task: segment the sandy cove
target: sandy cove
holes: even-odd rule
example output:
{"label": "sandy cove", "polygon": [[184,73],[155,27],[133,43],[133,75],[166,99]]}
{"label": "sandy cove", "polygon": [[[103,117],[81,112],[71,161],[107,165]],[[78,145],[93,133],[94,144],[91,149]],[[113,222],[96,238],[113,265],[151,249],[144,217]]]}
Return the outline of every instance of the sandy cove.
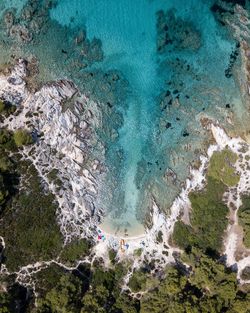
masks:
{"label": "sandy cove", "polygon": [[[38,134],[43,133],[43,140],[39,140],[32,148],[25,148],[22,155],[32,161],[41,177],[47,184],[50,191],[55,195],[59,205],[58,214],[58,221],[66,241],[70,241],[71,237],[89,237],[96,243],[94,250],[95,257],[102,257],[108,267],[109,263],[108,250],[113,249],[117,250],[117,259],[123,260],[128,259],[133,260],[133,268],[138,268],[143,261],[152,259],[156,260],[156,266],[160,267],[175,261],[173,252],[181,252],[178,248],[169,246],[169,239],[173,231],[174,225],[180,214],[187,217],[190,209],[189,192],[196,190],[201,190],[205,184],[205,173],[210,159],[214,151],[222,150],[227,146],[239,156],[236,165],[236,170],[241,176],[240,180],[236,187],[229,189],[225,195],[230,212],[231,221],[225,235],[225,251],[228,266],[237,265],[238,269],[238,277],[241,282],[240,273],[245,266],[250,266],[250,251],[244,248],[237,218],[237,211],[241,203],[240,195],[250,191],[249,171],[247,167],[248,163],[246,156],[250,156],[250,145],[241,138],[230,138],[220,126],[211,125],[211,130],[216,142],[208,148],[207,155],[200,156],[201,166],[197,169],[190,169],[190,174],[183,189],[172,205],[168,214],[161,213],[155,202],[152,208],[151,213],[153,228],[145,229],[145,233],[139,236],[125,238],[117,237],[111,234],[103,232],[99,227],[103,212],[97,211],[83,203],[83,199],[90,199],[94,202],[96,191],[96,177],[100,172],[99,168],[100,160],[92,160],[91,168],[83,168],[81,165],[83,161],[83,152],[87,153],[87,149],[94,137],[91,125],[98,125],[99,121],[95,116],[96,104],[90,101],[83,95],[78,94],[77,88],[73,83],[63,80],[45,86],[33,95],[27,89],[25,83],[26,72],[24,60],[20,60],[9,75],[0,75],[0,97],[22,107],[18,115],[5,121],[5,126],[12,130],[20,128],[25,128]],[[59,168],[59,176],[63,181],[66,191],[60,192],[53,183],[49,182],[46,176],[48,169]],[[75,100],[74,112],[68,109],[63,112],[61,103],[66,100]],[[77,114],[82,107],[87,107],[86,113],[81,121],[77,118]],[[141,256],[135,256],[135,251],[141,248]],[[76,135],[79,128],[82,132],[80,138]],[[161,243],[157,238],[160,231],[162,235]],[[237,209],[232,213],[231,202]],[[105,239],[98,239],[98,234],[104,235]],[[58,155],[63,152],[63,157]],[[55,150],[53,154],[51,147]],[[123,246],[121,250],[121,239]],[[244,153],[241,151],[244,146]],[[36,115],[27,113],[36,113]]]}

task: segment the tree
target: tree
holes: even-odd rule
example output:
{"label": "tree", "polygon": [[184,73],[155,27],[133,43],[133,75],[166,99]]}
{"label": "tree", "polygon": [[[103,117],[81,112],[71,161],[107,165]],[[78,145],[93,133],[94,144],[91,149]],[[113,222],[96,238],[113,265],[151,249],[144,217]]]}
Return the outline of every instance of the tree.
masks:
{"label": "tree", "polygon": [[78,313],[80,310],[81,288],[81,283],[79,279],[69,273],[62,276],[60,280],[56,286],[47,292],[44,298],[38,300],[38,312],[43,312],[47,310],[54,313]]}
{"label": "tree", "polygon": [[104,309],[108,306],[109,292],[103,285],[100,285],[95,288],[93,292],[89,292],[83,297],[82,302],[83,306],[81,312],[82,313],[88,312],[99,313],[103,313],[108,312]]}
{"label": "tree", "polygon": [[139,300],[135,299],[131,297],[127,294],[126,293],[122,293],[116,300],[116,302],[114,306],[118,311],[118,312],[125,313],[135,313],[139,312],[139,306],[140,308]]}
{"label": "tree", "polygon": [[142,272],[142,270],[138,270],[140,271],[135,271],[131,277],[129,281],[128,285],[130,288],[132,292],[138,292],[144,290],[145,290],[146,286],[147,277],[146,277],[145,273]]}
{"label": "tree", "polygon": [[244,234],[244,239],[243,237],[244,245],[248,248],[250,248],[250,197],[248,196],[243,196],[242,199],[242,204],[238,211],[239,223],[243,228]]}

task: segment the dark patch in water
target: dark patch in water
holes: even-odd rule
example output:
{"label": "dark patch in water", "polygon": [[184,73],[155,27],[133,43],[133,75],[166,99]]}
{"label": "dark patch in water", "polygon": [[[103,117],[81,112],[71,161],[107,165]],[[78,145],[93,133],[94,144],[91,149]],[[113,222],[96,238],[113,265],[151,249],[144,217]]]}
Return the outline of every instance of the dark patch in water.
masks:
{"label": "dark patch in water", "polygon": [[230,3],[234,5],[236,5],[237,4],[242,6],[243,7],[247,6],[246,5],[246,0],[221,0],[221,1],[226,3]]}
{"label": "dark patch in water", "polygon": [[232,70],[234,65],[237,60],[238,54],[239,56],[239,51],[238,51],[240,44],[238,43],[236,43],[235,49],[230,55],[229,64],[226,70],[225,71],[225,76],[228,78],[232,77]]}
{"label": "dark patch in water", "polygon": [[167,122],[165,128],[166,126],[166,129],[170,128],[172,125],[170,122]]}
{"label": "dark patch in water", "polygon": [[201,45],[201,35],[192,22],[188,20],[184,20],[176,16],[174,10],[170,10],[165,12],[161,10],[157,12],[157,50],[160,54],[166,52],[166,48],[171,45],[171,50],[186,50],[195,51],[199,49]]}

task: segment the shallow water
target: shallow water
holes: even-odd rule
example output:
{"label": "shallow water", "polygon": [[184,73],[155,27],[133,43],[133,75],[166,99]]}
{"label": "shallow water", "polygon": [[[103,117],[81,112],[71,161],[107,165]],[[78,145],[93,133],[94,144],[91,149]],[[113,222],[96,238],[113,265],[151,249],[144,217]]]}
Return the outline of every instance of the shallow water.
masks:
{"label": "shallow water", "polygon": [[[202,113],[224,122],[225,106],[228,102],[235,112],[241,112],[241,104],[239,90],[233,79],[225,77],[225,71],[228,66],[230,55],[235,48],[235,43],[228,36],[224,28],[216,22],[210,8],[212,1],[192,0],[188,1],[178,0],[172,1],[152,0],[60,0],[55,8],[51,10],[51,18],[72,29],[85,28],[89,39],[97,38],[101,40],[104,59],[91,65],[91,69],[106,72],[110,70],[118,70],[128,82],[129,86],[123,101],[115,104],[115,108],[123,117],[123,126],[117,130],[119,135],[117,139],[106,143],[106,165],[110,169],[101,186],[99,203],[107,213],[102,227],[113,233],[126,231],[130,236],[143,232],[142,222],[148,214],[152,196],[162,208],[167,211],[173,199],[181,189],[181,182],[187,177],[189,162],[198,157],[194,149],[201,149],[205,138],[199,119]],[[172,15],[168,16],[167,27],[178,36],[178,32],[186,32],[186,37],[194,30],[194,38],[185,46],[183,37],[174,45],[165,47],[163,51],[157,51],[157,13],[160,9],[165,11],[174,10]],[[164,103],[164,96],[169,93],[172,100]],[[165,173],[174,173],[178,176],[173,179]]]}

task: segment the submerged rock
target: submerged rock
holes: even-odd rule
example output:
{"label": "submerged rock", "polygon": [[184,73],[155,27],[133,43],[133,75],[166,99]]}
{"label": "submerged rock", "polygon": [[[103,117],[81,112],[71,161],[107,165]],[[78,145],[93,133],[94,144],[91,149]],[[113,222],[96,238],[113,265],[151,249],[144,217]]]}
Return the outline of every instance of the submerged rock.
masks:
{"label": "submerged rock", "polygon": [[180,50],[189,50],[194,51],[199,49],[201,45],[201,34],[192,22],[176,17],[174,10],[170,10],[166,12],[160,10],[157,15],[157,51],[161,53],[165,52],[167,48],[171,49]]}
{"label": "submerged rock", "polygon": [[4,23],[8,31],[14,24],[15,22],[15,15],[13,11],[9,10],[4,14],[3,19]]}

